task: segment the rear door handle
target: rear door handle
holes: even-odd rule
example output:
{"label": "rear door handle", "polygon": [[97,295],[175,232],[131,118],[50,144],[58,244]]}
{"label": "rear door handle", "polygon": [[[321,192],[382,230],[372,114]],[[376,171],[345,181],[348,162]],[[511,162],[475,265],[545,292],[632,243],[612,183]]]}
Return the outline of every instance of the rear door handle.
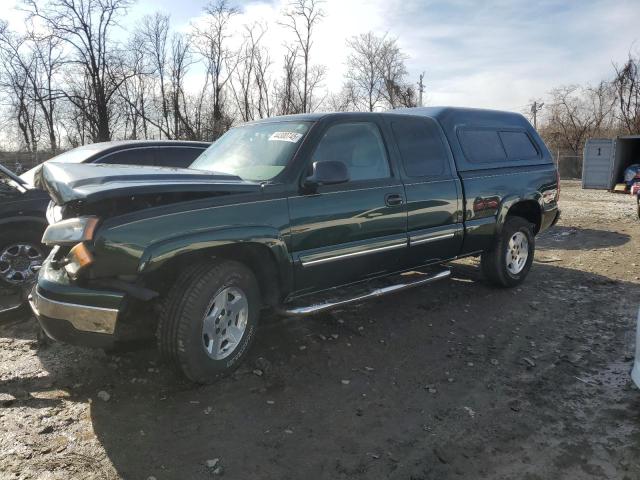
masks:
{"label": "rear door handle", "polygon": [[387,206],[395,206],[400,205],[404,202],[402,195],[398,194],[388,194],[386,195],[385,196],[385,202]]}

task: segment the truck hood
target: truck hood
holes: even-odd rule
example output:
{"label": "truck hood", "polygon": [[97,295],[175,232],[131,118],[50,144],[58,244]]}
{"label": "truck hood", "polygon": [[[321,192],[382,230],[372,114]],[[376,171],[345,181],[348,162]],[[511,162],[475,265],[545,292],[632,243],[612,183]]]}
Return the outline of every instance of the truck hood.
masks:
{"label": "truck hood", "polygon": [[57,205],[64,205],[72,202],[81,201],[89,203],[113,198],[153,194],[186,193],[219,195],[223,194],[256,192],[261,188],[257,183],[245,181],[234,175],[192,169],[126,165],[94,164],[77,164],[46,162],[36,174],[34,185],[47,191]]}

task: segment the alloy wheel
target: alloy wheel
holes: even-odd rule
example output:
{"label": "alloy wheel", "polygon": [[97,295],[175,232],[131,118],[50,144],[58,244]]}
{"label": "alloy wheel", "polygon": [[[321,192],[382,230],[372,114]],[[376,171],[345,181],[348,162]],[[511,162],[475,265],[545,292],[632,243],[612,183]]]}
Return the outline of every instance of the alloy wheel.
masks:
{"label": "alloy wheel", "polygon": [[209,357],[215,360],[221,360],[232,354],[240,343],[247,326],[249,308],[246,294],[239,288],[234,286],[222,289],[213,299],[210,303],[203,321],[202,335],[203,347]]}

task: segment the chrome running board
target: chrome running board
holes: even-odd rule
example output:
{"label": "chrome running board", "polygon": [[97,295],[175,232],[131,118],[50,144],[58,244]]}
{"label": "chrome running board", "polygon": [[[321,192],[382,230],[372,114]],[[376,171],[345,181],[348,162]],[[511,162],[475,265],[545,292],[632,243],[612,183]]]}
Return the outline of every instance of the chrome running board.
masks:
{"label": "chrome running board", "polygon": [[314,314],[348,304],[365,301],[374,298],[430,283],[447,278],[451,275],[451,271],[447,269],[434,274],[414,271],[400,275],[401,278],[411,275],[418,275],[417,279],[394,284],[380,288],[376,288],[366,293],[344,299],[329,301],[303,306],[297,306],[285,305],[281,312],[282,314],[290,316],[304,316]]}

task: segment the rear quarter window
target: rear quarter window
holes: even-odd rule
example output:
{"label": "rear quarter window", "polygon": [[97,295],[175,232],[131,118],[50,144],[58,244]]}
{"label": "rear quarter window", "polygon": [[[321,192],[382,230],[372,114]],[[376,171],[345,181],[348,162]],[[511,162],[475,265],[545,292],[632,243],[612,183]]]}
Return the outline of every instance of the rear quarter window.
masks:
{"label": "rear quarter window", "polygon": [[459,132],[458,137],[467,160],[472,163],[502,163],[540,159],[540,153],[528,134],[521,130],[506,130],[487,128],[478,129],[466,128]]}
{"label": "rear quarter window", "polygon": [[490,163],[503,162],[507,161],[507,157],[501,141],[497,131],[489,129],[477,130],[465,129],[460,132],[459,139],[465,154],[468,160],[473,163]]}
{"label": "rear quarter window", "polygon": [[501,131],[499,134],[505,149],[507,156],[509,160],[524,160],[537,158],[539,155],[538,151],[527,134],[522,131]]}

